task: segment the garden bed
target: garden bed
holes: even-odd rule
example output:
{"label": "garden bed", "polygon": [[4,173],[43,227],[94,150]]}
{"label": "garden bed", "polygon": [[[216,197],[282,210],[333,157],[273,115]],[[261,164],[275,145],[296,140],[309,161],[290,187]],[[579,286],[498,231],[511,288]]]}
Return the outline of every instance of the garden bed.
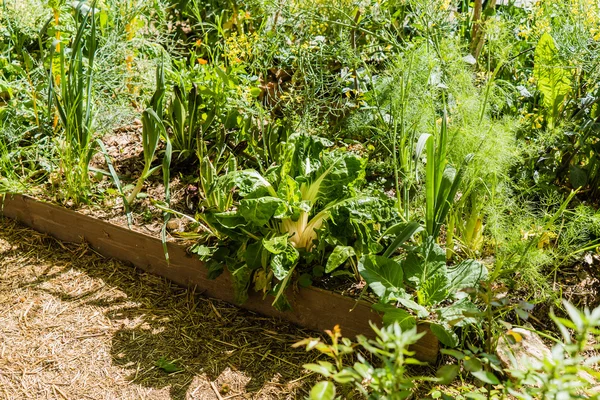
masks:
{"label": "garden bed", "polygon": [[[206,296],[234,303],[234,297],[230,276],[227,272],[213,280],[208,278],[208,272],[203,263],[195,257],[188,255],[184,248],[174,243],[168,243],[169,262],[166,261],[162,245],[159,239],[137,232],[70,210],[23,195],[6,195],[2,200],[1,215],[18,221],[36,230],[50,235],[63,241],[78,243],[84,242],[100,254],[127,262],[145,271],[164,277],[184,286],[192,288]],[[287,293],[292,307],[291,311],[281,312],[272,307],[271,301],[262,298],[260,294],[251,292],[249,298],[241,307],[267,316],[281,318],[301,326],[318,331],[332,328],[335,324],[340,325],[345,336],[352,337],[359,334],[369,335],[371,331],[369,321],[380,324],[381,316],[372,310],[369,303],[317,288],[309,287],[296,290],[290,288]],[[420,328],[426,330],[426,334],[413,348],[418,358],[424,361],[435,361],[439,346],[437,338],[428,329]]]}

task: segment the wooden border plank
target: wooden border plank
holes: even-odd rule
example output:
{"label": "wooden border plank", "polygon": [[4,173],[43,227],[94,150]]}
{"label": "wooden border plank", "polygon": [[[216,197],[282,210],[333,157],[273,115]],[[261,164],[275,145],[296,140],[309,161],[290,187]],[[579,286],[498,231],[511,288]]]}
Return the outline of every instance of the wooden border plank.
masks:
{"label": "wooden border plank", "polygon": [[[173,243],[168,243],[170,263],[166,263],[161,241],[156,238],[115,225],[108,222],[26,196],[20,195],[5,195],[0,201],[0,215],[16,220],[39,232],[48,234],[62,241],[78,243],[84,242],[100,254],[129,263],[147,272],[161,276],[186,287],[195,287],[203,295],[235,304],[232,287],[231,277],[227,271],[214,280],[208,278],[208,270],[198,258],[189,255],[183,247]],[[280,312],[273,308],[269,298],[263,299],[261,295],[251,290],[247,301],[241,307],[267,316],[281,318],[319,332],[337,325],[341,326],[343,335],[352,338],[359,334],[372,335],[369,321],[381,326],[381,316],[372,310],[370,304],[314,287],[308,287],[295,292],[290,289],[287,294],[292,307],[292,311]],[[413,348],[418,358],[424,361],[434,361],[437,357],[439,346],[438,340],[429,329],[420,325],[419,330],[427,333]]]}

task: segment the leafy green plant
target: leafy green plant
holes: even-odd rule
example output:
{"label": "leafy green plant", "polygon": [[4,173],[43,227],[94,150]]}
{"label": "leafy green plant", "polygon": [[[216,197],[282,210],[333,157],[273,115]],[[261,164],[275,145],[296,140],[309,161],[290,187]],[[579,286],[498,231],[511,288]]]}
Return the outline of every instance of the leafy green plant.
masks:
{"label": "leafy green plant", "polygon": [[[404,329],[415,326],[418,320],[430,322],[431,331],[447,346],[454,347],[460,342],[453,328],[475,323],[480,311],[469,297],[468,291],[478,286],[479,282],[487,278],[487,267],[474,260],[466,260],[451,266],[446,264],[446,253],[436,242],[432,236],[425,238],[421,244],[408,248],[404,257],[400,261],[390,258],[390,250],[381,256],[371,254],[363,255],[358,264],[358,270],[369,286],[379,298],[379,303],[373,307],[384,314],[383,320],[387,325],[397,320]],[[409,228],[402,237],[409,238],[418,230]]]}
{"label": "leafy green plant", "polygon": [[[294,347],[305,347],[307,351],[315,349],[330,358],[333,362],[319,361],[315,364],[305,364],[303,367],[322,376],[328,380],[319,382],[312,388],[309,399],[314,400],[332,400],[336,398],[336,387],[334,382],[342,386],[345,391],[345,398],[354,398],[358,393],[369,399],[406,399],[411,397],[418,381],[424,379],[408,375],[408,367],[423,364],[411,356],[415,353],[409,350],[409,346],[415,343],[422,337],[424,333],[417,333],[416,327],[404,330],[397,322],[387,327],[379,329],[373,323],[371,326],[376,335],[375,339],[368,339],[361,335],[357,337],[357,343],[353,343],[347,338],[342,338],[340,329],[337,325],[332,331],[326,331],[332,344],[327,344],[316,338],[309,338],[296,343]],[[362,354],[355,352],[357,348],[371,355],[378,363],[371,364]],[[347,358],[355,353],[357,361],[351,366],[346,366]],[[348,391],[354,388],[355,392]]]}
{"label": "leafy green plant", "polygon": [[[430,134],[423,134],[419,139],[417,146],[417,158],[425,146],[427,158],[426,167],[425,188],[426,202],[425,225],[428,236],[439,237],[441,227],[444,223],[463,179],[464,171],[464,164],[458,171],[447,162],[447,142],[448,138],[447,127],[447,116],[444,110],[439,138],[435,138]],[[468,155],[463,164],[469,163],[473,155]]]}
{"label": "leafy green plant", "polygon": [[[390,212],[378,198],[360,195],[357,189],[364,175],[364,161],[356,155],[342,149],[325,151],[332,143],[326,139],[304,134],[295,134],[284,144],[280,163],[262,174],[255,170],[234,171],[218,179],[209,194],[216,192],[226,194],[235,189],[236,194],[232,209],[208,214],[210,224],[234,243],[232,254],[225,263],[234,276],[238,301],[244,301],[253,274],[256,289],[266,292],[271,291],[275,296],[274,305],[280,300],[301,258],[309,261],[318,259],[315,254],[323,254],[326,243],[341,246],[348,246],[355,243],[355,253],[361,255],[364,246],[375,246],[373,235],[374,223],[389,217]],[[350,257],[351,253],[338,250],[336,254],[337,262],[329,268],[335,269]],[[272,288],[271,283],[274,277],[277,283]],[[319,240],[323,235],[327,235],[323,243]]]}
{"label": "leafy green plant", "polygon": [[[49,113],[52,109],[52,104],[56,106],[64,134],[59,139],[58,148],[60,156],[60,174],[65,176],[65,187],[67,191],[67,197],[71,198],[77,202],[86,201],[89,188],[89,163],[95,151],[93,144],[93,103],[92,88],[94,61],[96,50],[96,21],[94,4],[90,7],[81,2],[76,5],[77,30],[70,49],[65,46],[57,45],[59,53],[59,76],[60,85],[58,89],[53,85],[55,77],[51,66],[49,77],[50,90],[49,95]],[[54,53],[54,45],[51,52]]]}
{"label": "leafy green plant", "polygon": [[[149,106],[142,114],[142,141],[143,147],[144,167],[133,190],[127,198],[127,203],[132,204],[136,197],[142,189],[145,181],[154,172],[162,166],[152,166],[161,137],[168,141],[168,139],[162,118],[163,112],[165,91],[164,68],[162,63],[157,67],[156,74],[156,90],[151,98]],[[168,173],[169,165],[163,165],[163,172]],[[170,156],[163,159],[167,162],[170,162]]]}
{"label": "leafy green plant", "polygon": [[541,360],[530,358],[517,360],[512,356],[512,365],[507,372],[515,379],[507,385],[507,392],[519,399],[556,399],[560,398],[579,399],[585,399],[596,398],[597,394],[592,392],[592,386],[600,376],[597,367],[600,362],[600,356],[589,356],[586,352],[600,349],[596,341],[600,336],[600,308],[580,310],[564,299],[563,304],[569,318],[558,317],[553,313],[549,314],[561,334],[561,339],[556,342],[551,351]]}
{"label": "leafy green plant", "polygon": [[201,109],[199,109],[201,98],[197,84],[194,84],[186,97],[183,85],[178,85],[174,87],[174,92],[173,97],[168,107],[168,111],[166,117],[167,122],[170,128],[170,136],[174,151],[177,153],[179,158],[185,159],[194,153],[197,141],[200,136],[201,132],[205,129],[202,123]]}
{"label": "leafy green plant", "polygon": [[535,52],[533,75],[536,80],[538,89],[541,93],[543,99],[542,103],[547,111],[547,120],[549,128],[553,128],[565,102],[572,89],[572,75],[570,71],[564,67],[564,64],[559,55],[553,37],[548,33],[544,33],[537,44]]}

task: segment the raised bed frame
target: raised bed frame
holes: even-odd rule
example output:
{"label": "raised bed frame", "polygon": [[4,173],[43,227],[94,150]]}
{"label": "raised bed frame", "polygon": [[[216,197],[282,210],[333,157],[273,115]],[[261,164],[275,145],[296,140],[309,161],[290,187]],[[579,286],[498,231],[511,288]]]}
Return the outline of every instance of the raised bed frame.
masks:
{"label": "raised bed frame", "polygon": [[[111,224],[105,221],[23,195],[9,194],[0,197],[0,215],[17,221],[39,232],[45,233],[65,242],[86,243],[100,254],[126,262],[147,272],[161,276],[186,287],[194,287],[203,295],[235,304],[230,275],[227,271],[215,280],[208,279],[208,271],[203,262],[187,253],[185,248],[174,243],[168,243],[168,248],[170,263],[166,262],[161,241],[151,236]],[[248,301],[238,306],[267,316],[281,318],[301,326],[318,331],[330,329],[336,324],[340,326],[344,335],[351,338],[359,334],[370,336],[372,332],[368,321],[381,325],[381,316],[372,310],[369,303],[318,288],[308,287],[296,291],[288,290],[288,298],[292,307],[291,311],[281,312],[272,307],[270,298],[264,299],[260,294],[250,290]],[[427,332],[412,348],[419,360],[433,362],[437,357],[440,343],[428,328],[419,325],[419,330]]]}

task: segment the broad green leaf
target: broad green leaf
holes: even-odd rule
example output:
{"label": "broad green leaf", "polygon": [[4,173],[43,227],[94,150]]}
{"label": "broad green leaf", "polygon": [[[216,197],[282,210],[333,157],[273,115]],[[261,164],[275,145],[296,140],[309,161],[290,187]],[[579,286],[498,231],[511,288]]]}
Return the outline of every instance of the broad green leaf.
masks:
{"label": "broad green leaf", "polygon": [[244,170],[240,171],[235,171],[224,176],[220,182],[223,191],[228,191],[237,186],[240,196],[247,199],[254,198],[259,198],[265,196],[277,197],[277,194],[270,183],[258,172],[254,170]]}
{"label": "broad green leaf", "polygon": [[281,199],[269,196],[250,199],[242,199],[239,203],[239,213],[248,221],[260,226],[264,225],[269,222],[283,202]]}
{"label": "broad green leaf", "polygon": [[402,266],[406,282],[417,289],[425,282],[437,274],[446,275],[446,255],[444,250],[436,244],[433,237],[428,237],[420,246],[415,248],[409,252],[406,259],[402,262]]}
{"label": "broad green leaf", "polygon": [[443,385],[447,385],[451,383],[455,378],[458,374],[460,370],[460,365],[445,365],[437,370],[436,375],[438,379],[438,383]]}
{"label": "broad green leaf", "polygon": [[375,255],[368,255],[361,257],[358,266],[358,270],[369,286],[380,299],[384,301],[392,295],[400,293],[403,289],[403,272],[401,266],[396,262],[389,258]]}
{"label": "broad green leaf", "polygon": [[338,245],[334,249],[327,261],[325,272],[330,273],[346,262],[347,259],[355,255],[354,249],[350,246],[345,246]]}
{"label": "broad green leaf", "polygon": [[451,294],[466,288],[474,288],[478,286],[480,281],[487,279],[488,275],[487,268],[482,264],[474,260],[465,260],[454,266],[447,266],[446,268],[448,277],[450,281],[448,289]]}
{"label": "broad green leaf", "polygon": [[406,308],[415,312],[419,318],[425,318],[429,316],[429,312],[426,308],[414,301],[409,298],[402,296],[398,296],[395,300],[400,304]]}
{"label": "broad green leaf", "polygon": [[483,382],[486,383],[493,385],[498,385],[500,382],[496,376],[491,372],[490,371],[478,370],[480,371],[471,372],[472,375]]}
{"label": "broad green leaf", "polygon": [[433,305],[441,302],[447,299],[448,295],[448,279],[446,275],[440,274],[436,274],[422,283],[420,288],[417,292],[420,304],[427,305]]}
{"label": "broad green leaf", "polygon": [[570,169],[570,175],[569,173],[571,185],[574,189],[576,189],[587,185],[588,180],[588,176],[586,172],[579,167],[575,166],[571,166]]}
{"label": "broad green leaf", "polygon": [[247,223],[246,219],[241,216],[237,211],[227,211],[225,212],[212,214],[217,222],[224,227],[229,229],[233,229],[245,226]]}
{"label": "broad green leaf", "polygon": [[248,296],[248,288],[250,284],[251,270],[246,264],[242,263],[235,264],[232,259],[232,262],[227,262],[227,267],[231,274],[232,279],[234,288],[234,292],[235,302],[239,304],[243,304],[247,300]]}
{"label": "broad green leaf", "polygon": [[473,302],[467,297],[455,302],[448,306],[440,308],[437,312],[439,319],[450,326],[455,327],[453,326],[459,327],[471,324],[476,324],[478,320],[477,317],[481,312]]}
{"label": "broad green leaf", "polygon": [[323,157],[323,164],[320,168],[308,177],[308,182],[302,184],[300,188],[303,200],[307,200],[313,203],[318,202],[322,204],[326,204],[344,197],[349,193],[349,188],[357,181],[365,177],[365,161],[358,156],[352,153],[342,152],[333,152]]}
{"label": "broad green leaf", "polygon": [[572,73],[565,67],[565,63],[561,60],[553,37],[548,33],[544,33],[537,44],[534,57],[534,62],[533,75],[537,83],[538,90],[542,93],[544,107],[549,110],[548,121],[550,127],[554,127],[554,121],[558,115],[561,107],[567,96],[571,92],[572,80]]}
{"label": "broad green leaf", "polygon": [[173,373],[181,370],[181,368],[177,366],[174,362],[167,361],[164,357],[160,357],[160,359],[156,361],[155,366],[161,369],[165,372],[169,373]]}
{"label": "broad green leaf", "polygon": [[263,248],[262,243],[259,241],[251,244],[247,246],[244,255],[244,259],[248,267],[253,270],[260,268],[262,265],[262,253]]}
{"label": "broad green leaf", "polygon": [[459,343],[459,339],[455,332],[449,327],[443,324],[434,324],[430,324],[430,328],[432,332],[440,341],[444,345],[451,348],[456,347]]}
{"label": "broad green leaf", "polygon": [[414,316],[410,314],[406,311],[402,309],[389,307],[385,312],[383,316],[383,321],[386,326],[397,322],[403,330],[410,329],[416,325],[416,320]]}
{"label": "broad green leaf", "polygon": [[316,384],[310,391],[310,400],[334,400],[335,398],[336,392],[334,384],[331,382],[325,381],[321,381]]}
{"label": "broad green leaf", "polygon": [[282,235],[274,236],[270,238],[262,238],[262,244],[266,250],[273,254],[279,254],[285,251],[288,246],[288,237],[287,233]]}
{"label": "broad green leaf", "polygon": [[273,255],[271,262],[271,268],[274,274],[277,279],[282,280],[287,277],[298,261],[299,255],[298,251],[290,244],[285,249],[283,252]]}

